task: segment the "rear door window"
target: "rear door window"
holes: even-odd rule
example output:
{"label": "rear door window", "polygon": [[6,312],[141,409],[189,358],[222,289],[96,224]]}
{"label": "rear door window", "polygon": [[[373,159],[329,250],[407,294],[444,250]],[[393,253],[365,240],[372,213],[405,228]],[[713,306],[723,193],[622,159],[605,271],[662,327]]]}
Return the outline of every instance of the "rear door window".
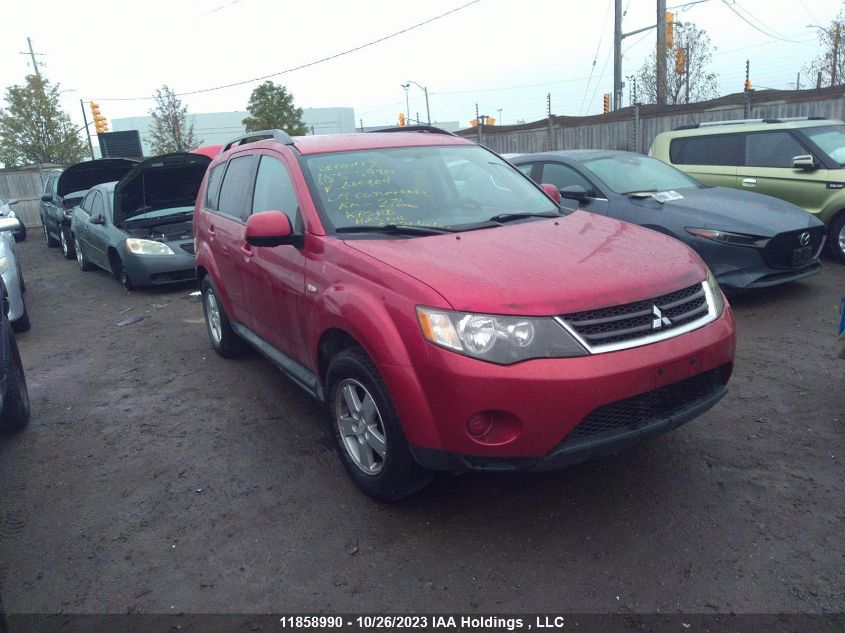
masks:
{"label": "rear door window", "polygon": [[255,185],[252,208],[253,213],[271,210],[282,211],[288,215],[292,226],[295,226],[295,222],[298,205],[293,183],[285,167],[279,160],[267,155],[261,155]]}
{"label": "rear door window", "polygon": [[793,158],[800,155],[805,155],[809,152],[795,139],[786,131],[773,131],[745,135],[745,166],[757,167],[791,168]]}
{"label": "rear door window", "polygon": [[726,135],[700,136],[673,139],[670,143],[670,163],[678,165],[712,165],[735,166],[739,165],[741,138],[739,134]]}
{"label": "rear door window", "polygon": [[219,213],[244,222],[250,213],[253,176],[254,155],[247,155],[233,158],[229,161],[219,194],[217,209]]}

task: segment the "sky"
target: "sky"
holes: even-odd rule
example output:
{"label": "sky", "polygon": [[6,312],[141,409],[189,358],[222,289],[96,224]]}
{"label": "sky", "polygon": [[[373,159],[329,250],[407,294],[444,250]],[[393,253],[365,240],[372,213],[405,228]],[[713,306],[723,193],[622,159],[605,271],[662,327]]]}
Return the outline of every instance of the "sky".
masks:
{"label": "sky", "polygon": [[[405,82],[413,81],[407,93],[411,117],[426,119],[423,86],[428,89],[432,121],[458,121],[467,128],[477,109],[505,124],[544,118],[550,93],[553,114],[575,116],[601,113],[603,93],[612,91],[613,0],[430,0],[420,3],[379,0],[299,0],[151,0],[96,3],[75,1],[4,2],[2,8],[3,36],[0,40],[0,88],[22,83],[33,67],[26,46],[31,37],[40,71],[51,81],[61,83],[63,108],[82,127],[81,101],[97,100],[107,119],[148,115],[155,90],[165,83],[178,93],[190,93],[235,83],[242,85],[181,96],[191,113],[245,110],[256,78],[279,73],[269,78],[287,87],[299,107],[354,107],[356,124],[368,126],[396,124],[398,113],[406,110]],[[709,71],[717,73],[721,95],[741,91],[749,58],[754,88],[792,89],[802,68],[820,51],[815,25],[827,26],[844,5],[837,0],[666,0],[678,20],[691,22],[708,33],[714,49]],[[655,48],[655,29],[624,39],[622,77],[634,74]],[[656,0],[624,0],[623,33],[656,23]]]}

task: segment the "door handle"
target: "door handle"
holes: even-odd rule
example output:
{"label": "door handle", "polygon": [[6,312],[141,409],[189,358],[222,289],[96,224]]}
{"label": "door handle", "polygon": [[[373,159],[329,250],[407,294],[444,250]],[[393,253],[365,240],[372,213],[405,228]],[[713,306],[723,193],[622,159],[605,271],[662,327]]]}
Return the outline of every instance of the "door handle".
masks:
{"label": "door handle", "polygon": [[254,251],[252,249],[249,245],[244,245],[246,246],[241,246],[240,249],[241,253],[247,257],[251,257],[254,255]]}
{"label": "door handle", "polygon": [[216,235],[216,230],[214,226],[215,225],[210,225],[208,231],[210,236],[213,237]]}
{"label": "door handle", "polygon": [[751,187],[755,186],[757,182],[756,178],[743,178],[742,181],[742,185],[744,186]]}

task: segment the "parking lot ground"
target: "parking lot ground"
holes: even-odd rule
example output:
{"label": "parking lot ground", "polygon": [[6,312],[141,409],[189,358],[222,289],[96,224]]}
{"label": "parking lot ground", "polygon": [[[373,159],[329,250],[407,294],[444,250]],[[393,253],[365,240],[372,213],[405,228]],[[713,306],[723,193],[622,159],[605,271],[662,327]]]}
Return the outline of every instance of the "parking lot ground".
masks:
{"label": "parking lot ground", "polygon": [[831,613],[845,608],[845,362],[833,358],[839,299],[845,292],[845,267],[826,260],[823,273],[808,280],[734,299],[738,328],[738,357],[729,395],[706,415],[671,433],[613,458],[541,475],[438,475],[430,487],[401,503],[384,506],[361,495],[348,480],[336,456],[322,411],[257,353],[230,361],[215,356],[207,340],[200,304],[191,286],[128,293],[103,271],[82,272],[32,232],[19,246],[33,328],[18,337],[32,400],[32,420],[26,431],[0,439],[0,593],[7,612],[159,612],[544,612]]}

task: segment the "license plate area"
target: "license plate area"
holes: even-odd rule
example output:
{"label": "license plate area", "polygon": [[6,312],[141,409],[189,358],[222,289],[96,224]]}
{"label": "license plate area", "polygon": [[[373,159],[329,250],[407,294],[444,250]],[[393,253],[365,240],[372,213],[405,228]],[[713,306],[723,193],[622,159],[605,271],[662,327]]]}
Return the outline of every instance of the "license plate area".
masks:
{"label": "license plate area", "polygon": [[792,253],[791,264],[794,268],[808,264],[813,259],[813,246],[809,245],[807,246],[801,247],[794,249]]}

